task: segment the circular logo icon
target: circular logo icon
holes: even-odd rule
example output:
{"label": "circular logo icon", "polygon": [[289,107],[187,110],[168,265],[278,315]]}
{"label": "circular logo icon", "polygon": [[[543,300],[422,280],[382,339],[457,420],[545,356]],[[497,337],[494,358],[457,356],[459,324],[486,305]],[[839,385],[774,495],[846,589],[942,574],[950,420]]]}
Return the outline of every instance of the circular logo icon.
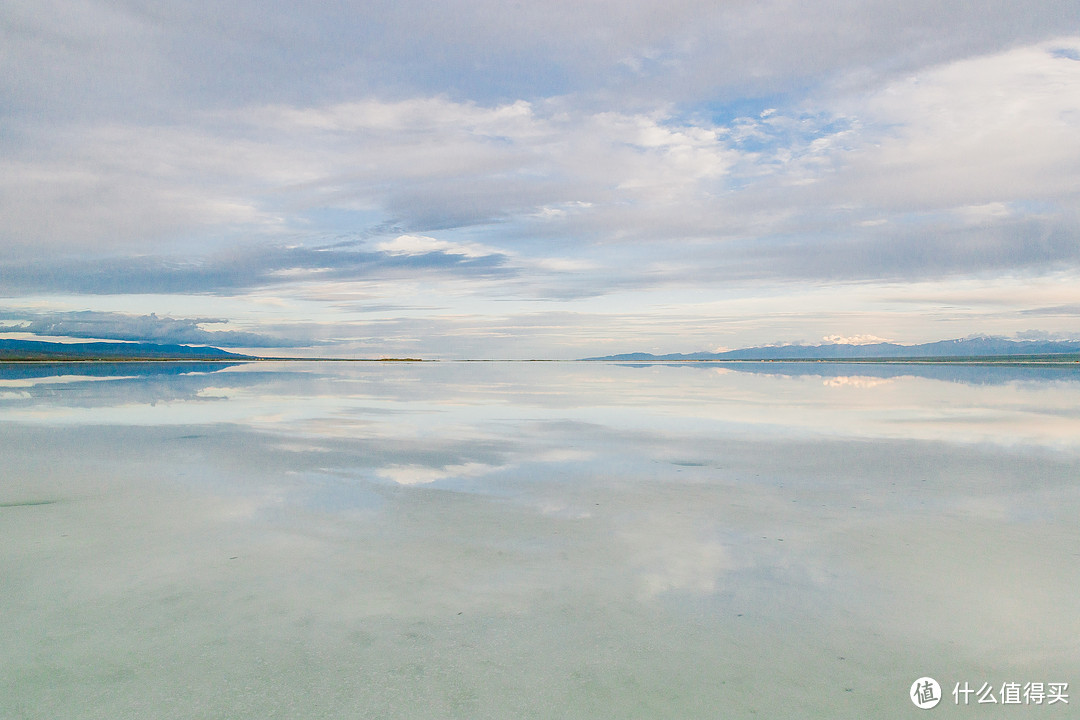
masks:
{"label": "circular logo icon", "polygon": [[934,707],[941,701],[941,688],[938,682],[932,678],[928,677],[921,677],[912,684],[910,691],[910,696],[914,704],[921,709],[929,709]]}

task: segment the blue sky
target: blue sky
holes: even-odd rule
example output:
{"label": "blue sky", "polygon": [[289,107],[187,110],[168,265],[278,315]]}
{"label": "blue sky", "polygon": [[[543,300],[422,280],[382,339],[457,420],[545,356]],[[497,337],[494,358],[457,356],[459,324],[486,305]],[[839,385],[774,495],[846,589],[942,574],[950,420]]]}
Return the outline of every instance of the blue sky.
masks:
{"label": "blue sky", "polygon": [[678,352],[843,338],[914,343],[979,334],[1080,339],[1080,2],[609,2],[495,2],[179,3],[13,0],[0,7],[0,325],[6,336],[197,342],[290,355],[569,358],[630,351]]}

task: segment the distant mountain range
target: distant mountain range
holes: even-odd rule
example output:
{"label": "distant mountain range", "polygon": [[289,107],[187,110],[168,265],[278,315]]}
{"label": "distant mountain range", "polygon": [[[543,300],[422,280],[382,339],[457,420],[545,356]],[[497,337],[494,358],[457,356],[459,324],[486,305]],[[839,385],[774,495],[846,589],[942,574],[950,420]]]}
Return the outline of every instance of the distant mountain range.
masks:
{"label": "distant mountain range", "polygon": [[[948,359],[1011,358],[1059,356],[1080,360],[1080,341],[1021,341],[984,337],[913,345],[886,343],[854,345],[846,344],[796,345],[761,346],[720,352],[676,353],[659,355],[648,353],[629,353],[582,359],[588,361],[646,362],[765,360],[825,360]],[[0,360],[117,361],[152,360],[252,360],[256,357],[229,352],[215,347],[147,343],[85,342],[65,343],[27,340],[0,339]]]}
{"label": "distant mountain range", "polygon": [[761,346],[715,353],[703,352],[684,354],[679,353],[660,355],[648,353],[631,353],[583,359],[591,361],[615,361],[638,362],[726,360],[841,360],[864,359],[922,359],[939,358],[946,359],[1059,355],[1080,355],[1080,341],[1019,341],[996,338],[977,338],[950,340],[914,345],[883,343],[854,345],[849,344],[795,345]]}
{"label": "distant mountain range", "polygon": [[143,343],[124,343],[102,342],[67,343],[8,339],[0,339],[0,360],[110,360],[114,361],[133,360],[242,360],[250,357],[212,347]]}

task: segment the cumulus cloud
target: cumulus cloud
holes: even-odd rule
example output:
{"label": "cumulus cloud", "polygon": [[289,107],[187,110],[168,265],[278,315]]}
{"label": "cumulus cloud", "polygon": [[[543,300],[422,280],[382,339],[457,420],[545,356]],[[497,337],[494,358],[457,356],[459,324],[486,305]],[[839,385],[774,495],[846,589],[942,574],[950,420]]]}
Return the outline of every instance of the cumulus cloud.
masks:
{"label": "cumulus cloud", "polygon": [[1080,52],[1080,38],[1069,38],[1013,49],[1003,53],[964,60],[929,69],[891,83],[855,104],[865,124],[882,129],[869,135],[857,154],[850,157],[849,174],[839,186],[850,202],[863,202],[890,209],[1002,208],[1002,204],[1034,199],[1063,200],[1076,197],[1075,179],[1080,153],[1080,64],[1056,52],[1064,45]]}
{"label": "cumulus cloud", "polygon": [[851,336],[835,335],[828,335],[821,338],[825,343],[859,345],[885,343],[893,342],[893,340],[876,336],[871,334],[860,334]]}
{"label": "cumulus cloud", "polygon": [[224,237],[264,237],[273,248],[282,238],[327,232],[318,215],[326,207],[346,215],[331,227],[347,234],[379,235],[388,227],[413,238],[452,228],[484,227],[505,247],[568,233],[582,243],[621,237],[651,239],[660,223],[675,222],[677,228],[697,216],[738,158],[714,127],[696,127],[664,114],[584,113],[567,110],[559,103],[486,108],[440,99],[428,99],[299,110],[255,109],[222,117],[226,127],[215,134],[189,128],[111,126],[80,135],[80,147],[57,146],[29,173],[27,160],[11,159],[0,163],[0,186],[22,189],[0,195],[0,208],[9,222],[4,248],[10,256],[56,255],[56,251],[165,252],[183,236],[185,247],[212,248]]}
{"label": "cumulus cloud", "polygon": [[441,253],[449,255],[459,255],[472,258],[496,255],[500,254],[498,250],[473,243],[466,244],[456,243],[425,236],[402,235],[390,240],[375,244],[376,249],[391,255],[425,255],[433,253]]}
{"label": "cumulus cloud", "polygon": [[[442,254],[475,259],[553,242],[576,247],[663,242],[668,260],[677,263],[683,245],[704,244],[705,264],[722,277],[736,278],[757,273],[875,278],[1076,261],[1075,168],[1080,161],[1079,63],[1061,53],[1080,40],[1061,39],[928,69],[854,98],[836,99],[830,107],[776,107],[726,120],[660,110],[633,113],[583,110],[566,99],[486,105],[434,97],[390,101],[374,99],[319,106],[261,106],[218,114],[212,127],[103,126],[78,135],[79,147],[56,146],[54,157],[35,163],[16,157],[0,163],[0,206],[9,224],[5,247],[25,253],[148,247],[175,237],[206,238],[210,232],[268,238],[270,256],[283,238],[327,231],[322,208],[341,212],[332,229],[376,238],[375,249],[397,257]],[[482,241],[425,240],[445,230],[476,228]]]}

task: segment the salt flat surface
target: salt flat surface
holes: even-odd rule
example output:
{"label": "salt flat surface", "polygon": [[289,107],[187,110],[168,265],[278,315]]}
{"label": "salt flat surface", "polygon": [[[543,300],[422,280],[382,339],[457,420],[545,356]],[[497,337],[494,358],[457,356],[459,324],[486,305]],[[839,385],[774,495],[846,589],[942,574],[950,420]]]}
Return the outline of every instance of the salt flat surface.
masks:
{"label": "salt flat surface", "polygon": [[[745,365],[645,366],[581,363],[257,363],[228,366],[128,366],[116,376],[60,366],[51,374],[0,365],[0,718],[886,718],[920,716],[907,694],[916,677],[934,676],[944,689],[937,717],[1068,717],[1080,698],[1080,372],[1064,369]],[[956,705],[951,690],[963,684],[1070,683],[1070,704]]]}

